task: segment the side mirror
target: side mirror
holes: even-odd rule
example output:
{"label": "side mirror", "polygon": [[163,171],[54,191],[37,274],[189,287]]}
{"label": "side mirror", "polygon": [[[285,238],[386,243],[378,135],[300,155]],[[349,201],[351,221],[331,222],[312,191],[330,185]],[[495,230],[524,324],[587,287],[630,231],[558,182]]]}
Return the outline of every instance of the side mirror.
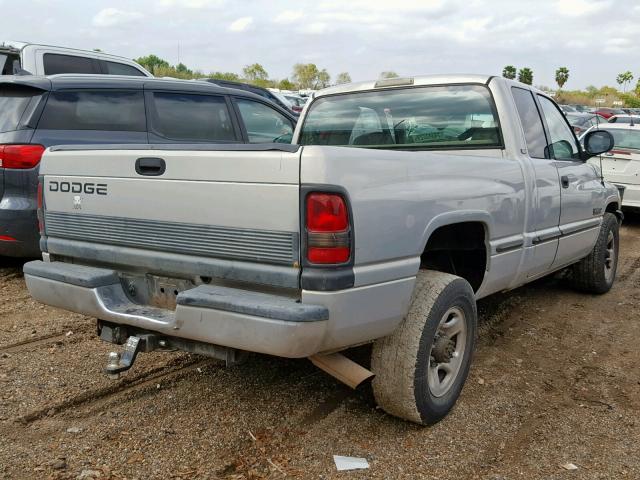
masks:
{"label": "side mirror", "polygon": [[610,132],[603,130],[593,130],[585,135],[584,139],[583,139],[585,151],[588,157],[602,154],[611,150],[614,145],[614,138]]}

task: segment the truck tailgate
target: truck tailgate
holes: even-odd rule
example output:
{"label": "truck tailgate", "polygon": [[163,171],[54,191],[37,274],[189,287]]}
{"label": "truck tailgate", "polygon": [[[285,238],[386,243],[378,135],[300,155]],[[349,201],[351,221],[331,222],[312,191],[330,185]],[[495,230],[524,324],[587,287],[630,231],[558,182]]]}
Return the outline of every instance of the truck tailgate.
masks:
{"label": "truck tailgate", "polygon": [[167,146],[85,147],[57,147],[46,152],[43,159],[46,245],[49,253],[85,257],[88,249],[95,259],[117,263],[121,258],[123,266],[149,268],[151,257],[168,259],[167,254],[184,261],[184,271],[173,268],[175,274],[193,274],[193,264],[218,265],[212,271],[215,277],[222,271],[250,269],[252,264],[298,270],[299,260],[299,153],[294,146],[234,145],[215,145],[199,146],[171,145]]}

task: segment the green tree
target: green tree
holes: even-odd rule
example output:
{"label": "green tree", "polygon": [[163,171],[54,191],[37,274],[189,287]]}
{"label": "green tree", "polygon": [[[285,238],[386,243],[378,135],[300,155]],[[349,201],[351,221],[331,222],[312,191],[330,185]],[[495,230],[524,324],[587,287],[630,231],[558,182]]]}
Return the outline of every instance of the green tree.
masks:
{"label": "green tree", "polygon": [[384,71],[380,73],[379,78],[379,79],[383,79],[398,78],[399,76],[396,72],[392,71]]}
{"label": "green tree", "polygon": [[316,78],[315,88],[317,89],[322,88],[326,88],[330,83],[330,76],[326,69],[322,69],[322,70],[318,72],[318,74]]}
{"label": "green tree", "polygon": [[240,77],[238,74],[231,72],[211,72],[207,77],[215,79],[233,81],[240,81]]}
{"label": "green tree", "polygon": [[342,72],[337,75],[336,80],[336,84],[343,84],[349,83],[353,82],[348,72]]}
{"label": "green tree", "polygon": [[627,71],[622,73],[621,73],[617,76],[616,80],[619,85],[623,86],[623,91],[626,92],[627,87],[629,83],[634,79],[633,75],[631,71]]}
{"label": "green tree", "polygon": [[278,89],[283,90],[294,90],[296,89],[296,85],[287,78],[280,80],[276,85]]}
{"label": "green tree", "polygon": [[292,77],[294,82],[297,84],[300,89],[313,89],[316,84],[319,72],[319,71],[316,65],[312,63],[306,64],[302,64],[298,63],[293,66],[293,73]]}
{"label": "green tree", "polygon": [[162,59],[155,55],[152,54],[147,56],[136,59],[134,60],[155,75],[156,74],[155,69],[162,67],[169,68],[170,64],[166,60]]}
{"label": "green tree", "polygon": [[503,68],[502,75],[503,77],[508,79],[512,79],[512,80],[516,78],[517,71],[515,66],[511,65],[508,65]]}
{"label": "green tree", "polygon": [[556,82],[558,85],[559,89],[563,89],[562,88],[568,80],[569,78],[569,72],[568,68],[564,67],[561,67],[556,70],[555,74],[555,78]]}
{"label": "green tree", "polygon": [[269,85],[268,74],[262,65],[256,63],[243,67],[243,74],[245,79],[254,84],[260,86],[265,87]]}
{"label": "green tree", "polygon": [[518,81],[525,84],[530,85],[534,84],[533,83],[533,73],[531,69],[527,67],[520,69],[518,73]]}

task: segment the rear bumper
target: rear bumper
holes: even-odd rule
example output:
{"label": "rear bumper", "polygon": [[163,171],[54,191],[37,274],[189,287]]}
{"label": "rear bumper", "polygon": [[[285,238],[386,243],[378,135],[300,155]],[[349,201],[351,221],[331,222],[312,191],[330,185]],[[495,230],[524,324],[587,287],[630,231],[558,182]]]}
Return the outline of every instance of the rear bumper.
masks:
{"label": "rear bumper", "polygon": [[293,358],[305,357],[318,353],[328,324],[329,313],[326,307],[315,305],[306,305],[289,298],[220,287],[204,285],[179,293],[176,311],[137,304],[128,298],[115,271],[56,262],[48,263],[34,261],[26,264],[24,269],[27,286],[32,296],[43,303],[92,316],[99,319],[152,331],[167,335],[248,351]]}
{"label": "rear bumper", "polygon": [[116,271],[67,263],[34,261],[26,264],[24,270],[27,287],[34,298],[44,303],[118,324],[126,325],[162,334],[221,346],[291,358],[301,358],[368,342],[388,335],[398,326],[408,311],[416,277],[411,277],[337,291],[325,292],[302,290],[300,302],[287,296],[270,295],[232,288],[204,285],[179,293],[175,311],[142,305],[131,300],[126,294]]}
{"label": "rear bumper", "polygon": [[15,204],[15,202],[10,202],[5,197],[0,205],[0,237],[7,237],[16,240],[0,240],[0,256],[21,257],[40,257],[40,252],[39,242],[40,236],[38,230],[37,210],[31,205],[27,205]]}

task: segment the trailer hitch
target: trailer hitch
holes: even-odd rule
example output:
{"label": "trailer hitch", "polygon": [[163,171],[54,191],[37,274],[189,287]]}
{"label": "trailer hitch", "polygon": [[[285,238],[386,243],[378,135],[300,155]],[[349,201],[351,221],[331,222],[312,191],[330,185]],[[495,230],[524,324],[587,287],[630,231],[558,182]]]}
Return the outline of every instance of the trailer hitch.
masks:
{"label": "trailer hitch", "polygon": [[130,369],[133,365],[139,352],[149,352],[159,348],[158,336],[150,334],[145,334],[136,336],[129,336],[124,346],[124,350],[122,354],[114,351],[109,353],[108,363],[104,371],[111,379],[118,379],[121,373]]}

